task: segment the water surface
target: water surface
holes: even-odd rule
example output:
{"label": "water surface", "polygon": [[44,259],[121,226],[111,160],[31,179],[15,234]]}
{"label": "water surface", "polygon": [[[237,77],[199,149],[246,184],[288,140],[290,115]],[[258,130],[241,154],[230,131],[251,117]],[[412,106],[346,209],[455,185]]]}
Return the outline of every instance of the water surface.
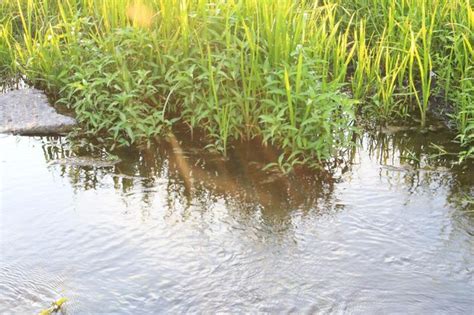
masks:
{"label": "water surface", "polygon": [[471,206],[465,199],[473,196],[473,166],[455,166],[449,156],[431,157],[430,142],[450,146],[449,136],[431,133],[420,137],[405,132],[361,137],[361,148],[347,153],[351,160],[334,171],[307,172],[301,170],[288,176],[260,170],[267,163],[275,159],[275,152],[250,143],[238,145],[227,159],[203,152],[199,144],[177,139],[150,149],[137,149],[119,152],[122,162],[111,168],[78,167],[51,165],[50,161],[74,154],[65,139],[0,136],[1,205],[0,211],[0,313],[36,313],[60,297],[68,297],[65,314],[139,314],[203,312],[336,313],[359,313],[473,314],[474,219]]}

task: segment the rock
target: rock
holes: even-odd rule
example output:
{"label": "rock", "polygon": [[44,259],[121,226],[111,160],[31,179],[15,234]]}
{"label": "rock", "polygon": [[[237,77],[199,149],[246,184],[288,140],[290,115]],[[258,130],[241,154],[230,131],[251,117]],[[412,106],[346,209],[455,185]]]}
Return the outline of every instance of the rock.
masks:
{"label": "rock", "polygon": [[70,117],[57,113],[53,107],[51,107],[45,94],[38,90],[34,89],[22,89],[8,92],[0,96],[0,133],[9,133],[25,135],[38,135],[59,134],[69,132],[76,124],[76,120]]}

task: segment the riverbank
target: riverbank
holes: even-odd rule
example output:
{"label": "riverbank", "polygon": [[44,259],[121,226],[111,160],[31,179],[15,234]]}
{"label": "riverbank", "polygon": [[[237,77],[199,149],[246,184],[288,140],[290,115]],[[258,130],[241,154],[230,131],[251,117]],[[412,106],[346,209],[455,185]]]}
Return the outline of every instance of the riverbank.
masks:
{"label": "riverbank", "polygon": [[338,1],[218,1],[144,1],[112,0],[100,4],[85,0],[60,2],[23,0],[19,1],[5,0],[0,5],[0,72],[6,75],[16,73],[26,76],[35,85],[47,91],[58,105],[71,108],[87,134],[104,139],[112,147],[142,143],[164,135],[177,123],[189,126],[190,130],[200,129],[206,133],[208,146],[226,155],[231,142],[258,138],[283,150],[277,160],[280,168],[288,169],[298,164],[318,165],[354,145],[353,137],[357,129],[356,117],[382,125],[395,121],[418,122],[422,130],[427,128],[428,113],[432,107],[450,120],[457,130],[456,139],[464,149],[460,153],[461,161],[473,157],[474,119],[473,55],[472,43],[473,11],[468,1],[457,0],[391,1],[344,0]]}

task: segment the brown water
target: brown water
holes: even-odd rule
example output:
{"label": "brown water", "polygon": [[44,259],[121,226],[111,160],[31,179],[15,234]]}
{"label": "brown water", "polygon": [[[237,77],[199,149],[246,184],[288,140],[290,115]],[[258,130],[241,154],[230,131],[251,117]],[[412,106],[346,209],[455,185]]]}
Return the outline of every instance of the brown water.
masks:
{"label": "brown water", "polygon": [[355,313],[472,314],[474,310],[474,215],[466,197],[473,197],[474,178],[472,166],[454,166],[449,156],[428,158],[437,151],[429,147],[431,142],[449,146],[449,136],[441,133],[418,136],[403,131],[392,135],[365,136],[360,139],[361,147],[349,153],[350,161],[332,171],[309,172],[301,171],[285,176],[278,173],[260,171],[264,164],[275,159],[275,153],[250,143],[238,146],[227,160],[211,154],[203,154],[199,144],[181,142],[179,137],[155,148],[120,152],[122,162],[110,168],[78,167],[48,164],[52,160],[72,154],[66,141],[61,138],[0,137],[1,202],[0,211],[0,313],[35,314],[60,297],[69,298],[64,312],[68,314],[137,314],[214,312],[325,313]]}

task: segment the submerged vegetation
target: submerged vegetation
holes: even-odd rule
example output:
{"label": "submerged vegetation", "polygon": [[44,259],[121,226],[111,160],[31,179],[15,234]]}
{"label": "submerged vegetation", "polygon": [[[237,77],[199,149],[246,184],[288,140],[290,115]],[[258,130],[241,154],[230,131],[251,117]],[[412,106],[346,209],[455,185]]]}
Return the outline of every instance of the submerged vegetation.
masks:
{"label": "submerged vegetation", "polygon": [[474,157],[474,53],[473,46],[474,12],[469,0],[328,0],[324,1],[258,0],[150,0],[146,1],[120,0],[2,0],[0,4],[0,76],[5,77],[20,74],[49,93],[58,103],[71,107],[87,132],[102,135],[116,146],[146,141],[164,134],[177,122],[206,132],[211,147],[225,153],[231,141],[258,138],[281,149],[280,166],[291,166],[297,163],[311,164],[331,158],[338,150],[352,146],[357,117],[383,124],[397,119],[418,121],[421,129],[426,128],[428,114],[433,107],[454,124],[458,132],[457,138],[464,150],[461,159]]}

